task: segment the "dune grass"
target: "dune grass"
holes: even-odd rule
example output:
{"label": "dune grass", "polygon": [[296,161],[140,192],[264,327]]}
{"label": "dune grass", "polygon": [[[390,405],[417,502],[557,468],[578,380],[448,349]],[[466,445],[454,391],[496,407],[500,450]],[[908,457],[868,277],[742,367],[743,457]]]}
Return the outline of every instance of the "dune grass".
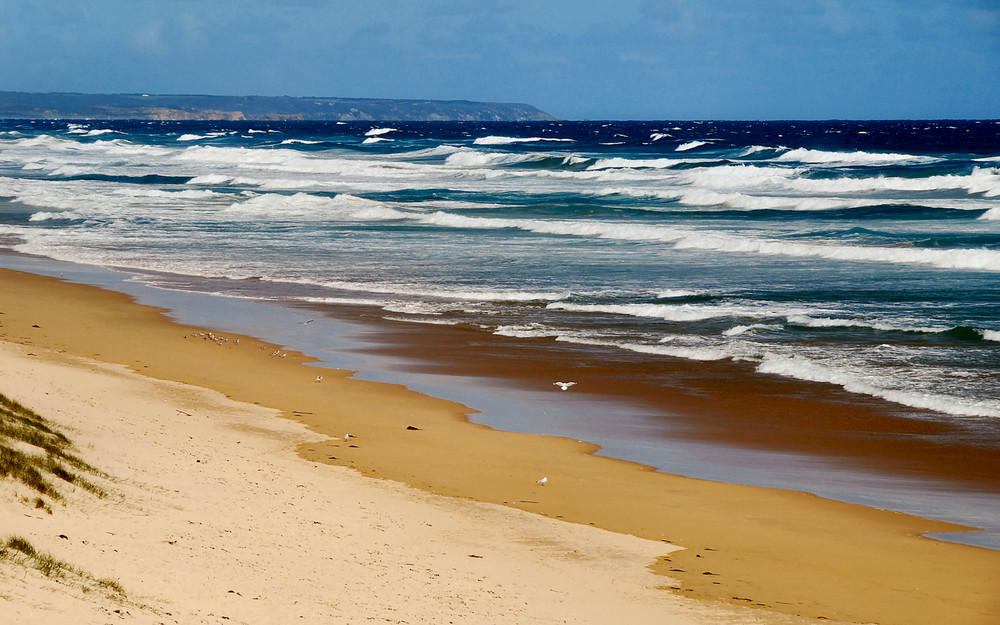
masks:
{"label": "dune grass", "polygon": [[25,538],[18,536],[10,536],[0,543],[0,561],[9,560],[36,569],[46,577],[54,579],[79,583],[85,592],[96,590],[102,591],[112,598],[122,602],[126,597],[125,590],[118,581],[108,578],[96,578],[87,572],[36,548]]}
{"label": "dune grass", "polygon": [[[55,484],[60,481],[76,485],[100,497],[107,496],[102,488],[85,477],[81,473],[100,474],[97,470],[70,452],[72,445],[71,441],[34,411],[0,393],[0,478],[11,478],[52,499],[61,499],[62,495]],[[25,453],[24,444],[37,448],[38,453]]]}

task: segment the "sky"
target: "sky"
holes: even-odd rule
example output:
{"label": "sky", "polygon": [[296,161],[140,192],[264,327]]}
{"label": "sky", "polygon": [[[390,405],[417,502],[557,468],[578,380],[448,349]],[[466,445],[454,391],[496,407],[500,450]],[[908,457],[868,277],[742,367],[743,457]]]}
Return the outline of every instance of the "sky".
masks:
{"label": "sky", "polygon": [[1000,0],[107,0],[0,0],[0,91],[315,96],[463,100],[528,103],[564,119],[861,119],[1000,118]]}

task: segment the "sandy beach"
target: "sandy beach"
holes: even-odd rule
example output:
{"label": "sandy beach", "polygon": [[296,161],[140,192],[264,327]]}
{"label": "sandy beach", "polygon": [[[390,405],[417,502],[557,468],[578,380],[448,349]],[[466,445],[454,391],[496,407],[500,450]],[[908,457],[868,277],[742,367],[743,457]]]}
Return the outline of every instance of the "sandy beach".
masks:
{"label": "sandy beach", "polygon": [[357,622],[497,622],[778,623],[983,624],[1000,622],[1000,552],[930,540],[919,534],[963,529],[950,524],[820,499],[804,493],[709,482],[656,473],[648,468],[592,455],[594,445],[566,439],[501,432],[467,422],[468,407],[422,395],[399,386],[352,379],[351,374],[307,367],[304,356],[258,339],[170,323],[160,310],[140,306],[119,294],[24,273],[1,271],[0,391],[65,428],[83,458],[109,475],[106,499],[75,489],[48,514],[24,505],[6,479],[2,515],[5,534],[28,536],[36,546],[99,576],[115,578],[127,592],[124,603],[1,563],[12,589],[0,591],[1,609],[19,622],[50,622],[71,616],[74,622],[106,622],[125,613],[138,622]]}

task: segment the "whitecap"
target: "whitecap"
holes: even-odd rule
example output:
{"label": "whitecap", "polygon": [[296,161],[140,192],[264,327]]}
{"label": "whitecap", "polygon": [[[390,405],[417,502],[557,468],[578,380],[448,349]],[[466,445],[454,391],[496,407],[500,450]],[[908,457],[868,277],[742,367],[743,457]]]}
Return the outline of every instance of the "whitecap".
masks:
{"label": "whitecap", "polygon": [[518,137],[496,136],[491,136],[476,138],[473,143],[477,145],[505,145],[519,143],[550,142],[574,142],[574,139],[562,138],[540,137],[532,137],[526,138]]}
{"label": "whitecap", "polygon": [[397,128],[386,127],[382,128],[373,128],[366,132],[364,136],[371,137],[375,137],[386,134],[392,132],[397,132]]}
{"label": "whitecap", "polygon": [[194,134],[186,133],[181,135],[177,139],[177,141],[182,142],[187,142],[199,140],[207,138],[206,136]]}
{"label": "whitecap", "polygon": [[688,151],[708,144],[707,141],[696,140],[680,144],[674,151],[678,152]]}
{"label": "whitecap", "polygon": [[944,159],[934,157],[892,153],[879,153],[859,151],[851,152],[841,152],[799,148],[789,151],[779,156],[774,160],[818,164],[848,166],[854,165],[869,166],[900,164],[925,164],[939,162]]}
{"label": "whitecap", "polygon": [[873,383],[869,376],[864,376],[824,365],[805,357],[796,355],[790,356],[767,354],[757,368],[759,373],[766,373],[808,381],[832,384],[839,386],[850,392],[877,397],[906,406],[960,416],[1000,417],[1000,407],[988,402],[979,402],[959,397],[932,394],[921,392],[886,388]]}

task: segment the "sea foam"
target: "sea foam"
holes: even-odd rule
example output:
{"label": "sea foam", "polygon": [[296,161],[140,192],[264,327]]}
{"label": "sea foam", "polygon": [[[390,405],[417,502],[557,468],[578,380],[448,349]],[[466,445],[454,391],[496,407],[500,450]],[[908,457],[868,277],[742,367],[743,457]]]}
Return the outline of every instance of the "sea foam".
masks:
{"label": "sea foam", "polygon": [[882,398],[906,406],[960,416],[1000,417],[1000,407],[994,402],[982,402],[959,397],[940,395],[923,392],[886,388],[872,382],[870,377],[858,375],[822,364],[802,356],[767,355],[757,367],[758,372],[778,375],[808,381],[833,384],[841,387],[850,392]]}

